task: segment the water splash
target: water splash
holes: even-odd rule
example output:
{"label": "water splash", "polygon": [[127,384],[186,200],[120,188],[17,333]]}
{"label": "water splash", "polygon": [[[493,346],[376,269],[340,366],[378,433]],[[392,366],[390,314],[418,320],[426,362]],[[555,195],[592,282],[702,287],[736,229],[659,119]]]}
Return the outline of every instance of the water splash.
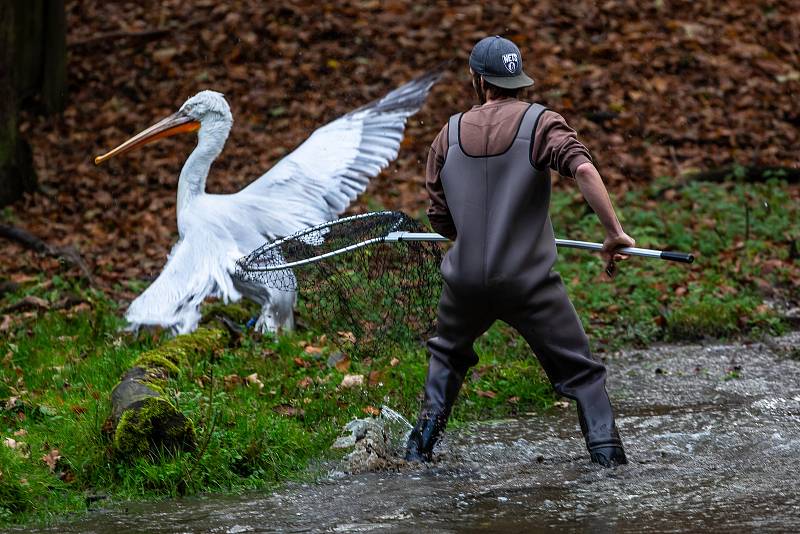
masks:
{"label": "water splash", "polygon": [[394,455],[399,457],[404,454],[405,446],[413,426],[403,415],[386,405],[382,405],[381,410],[380,417],[384,422],[384,429],[390,449]]}

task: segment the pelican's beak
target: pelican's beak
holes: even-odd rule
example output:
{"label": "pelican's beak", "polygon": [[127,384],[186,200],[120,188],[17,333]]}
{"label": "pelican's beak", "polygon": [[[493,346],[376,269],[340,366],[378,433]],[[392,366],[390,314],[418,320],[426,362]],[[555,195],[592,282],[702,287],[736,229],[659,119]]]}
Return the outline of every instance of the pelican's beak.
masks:
{"label": "pelican's beak", "polygon": [[200,127],[200,122],[190,117],[182,111],[179,111],[174,114],[164,119],[136,135],[110,151],[103,155],[95,157],[94,161],[97,166],[104,161],[118,154],[123,154],[151,142],[180,133],[197,131]]}

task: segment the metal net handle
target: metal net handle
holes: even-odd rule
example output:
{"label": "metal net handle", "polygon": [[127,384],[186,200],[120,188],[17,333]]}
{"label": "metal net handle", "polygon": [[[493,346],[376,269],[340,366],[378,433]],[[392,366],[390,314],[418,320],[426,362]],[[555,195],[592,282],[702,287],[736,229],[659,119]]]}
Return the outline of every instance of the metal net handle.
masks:
{"label": "metal net handle", "polygon": [[[319,262],[329,258],[348,253],[361,248],[375,244],[387,242],[416,241],[443,242],[450,239],[436,233],[399,232],[391,232],[385,236],[371,239],[306,259],[258,268],[248,268],[248,272],[267,272],[288,269]],[[618,253],[636,256],[674,261],[684,263],[693,263],[695,257],[691,254],[634,247],[627,247],[616,250]],[[562,239],[555,239],[556,246],[597,251],[602,250],[603,245],[599,243]]]}

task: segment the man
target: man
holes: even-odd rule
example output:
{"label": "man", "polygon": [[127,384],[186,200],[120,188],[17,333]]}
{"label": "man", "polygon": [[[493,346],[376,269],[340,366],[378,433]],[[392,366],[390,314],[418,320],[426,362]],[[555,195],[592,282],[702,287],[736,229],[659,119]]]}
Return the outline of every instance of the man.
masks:
{"label": "man", "polygon": [[427,166],[427,187],[431,202],[428,215],[434,229],[455,241],[440,267],[445,281],[438,310],[437,332],[428,342],[430,357],[423,408],[407,444],[406,460],[431,461],[433,448],[444,428],[469,367],[478,362],[472,343],[499,318],[520,332],[536,354],[557,393],[577,401],[579,421],[592,461],[608,467],[627,463],[605,387],[606,367],[591,356],[588,340],[558,274],[551,270],[556,258],[555,241],[549,215],[550,169],[575,178],[581,191],[607,231],[603,251],[608,261],[607,271],[613,275],[614,262],[626,258],[615,250],[635,244],[623,231],[597,169],[593,166],[588,151],[559,114],[516,99],[519,90],[535,83],[523,72],[521,52],[512,42],[499,36],[484,38],[473,48],[469,61],[472,82],[480,103],[467,112],[454,115],[432,143]]}

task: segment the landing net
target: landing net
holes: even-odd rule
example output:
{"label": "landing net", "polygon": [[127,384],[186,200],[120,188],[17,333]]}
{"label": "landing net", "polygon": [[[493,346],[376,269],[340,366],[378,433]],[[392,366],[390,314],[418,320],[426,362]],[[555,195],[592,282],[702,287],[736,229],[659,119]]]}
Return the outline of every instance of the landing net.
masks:
{"label": "landing net", "polygon": [[237,262],[236,276],[245,282],[262,284],[275,290],[298,291],[298,315],[301,323],[325,333],[353,356],[362,357],[387,354],[397,346],[424,339],[432,332],[441,285],[439,266],[443,255],[439,244],[427,241],[386,242],[387,235],[394,232],[425,232],[424,226],[402,213],[386,211],[353,216],[310,228],[263,246]]}

